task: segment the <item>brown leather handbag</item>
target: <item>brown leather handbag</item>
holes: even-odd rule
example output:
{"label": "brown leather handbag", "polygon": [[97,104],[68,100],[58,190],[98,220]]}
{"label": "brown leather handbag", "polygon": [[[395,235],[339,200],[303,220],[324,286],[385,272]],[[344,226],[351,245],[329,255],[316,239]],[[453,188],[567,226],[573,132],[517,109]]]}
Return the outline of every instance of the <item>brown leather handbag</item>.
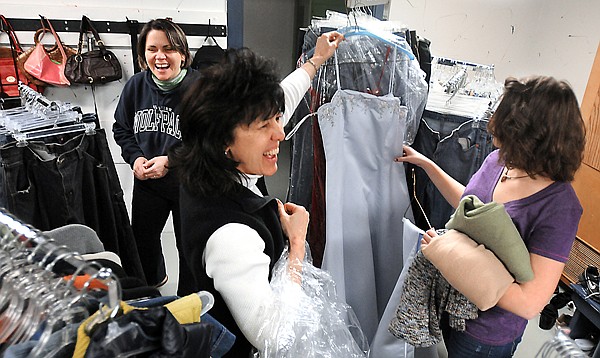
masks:
{"label": "brown leather handbag", "polygon": [[[113,52],[107,50],[97,31],[87,16],[83,15],[81,23],[77,53],[68,58],[65,69],[65,75],[71,83],[90,84],[100,84],[118,80],[122,78],[122,69],[119,61]],[[98,49],[82,52],[82,47],[84,40],[84,34],[88,31],[92,33],[96,45]]]}

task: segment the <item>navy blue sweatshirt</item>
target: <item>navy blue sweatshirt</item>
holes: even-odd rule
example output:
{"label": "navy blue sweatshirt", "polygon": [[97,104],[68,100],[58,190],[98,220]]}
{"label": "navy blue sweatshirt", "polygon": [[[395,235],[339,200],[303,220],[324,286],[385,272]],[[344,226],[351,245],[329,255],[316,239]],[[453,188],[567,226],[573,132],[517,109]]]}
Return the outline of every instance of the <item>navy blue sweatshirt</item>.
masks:
{"label": "navy blue sweatshirt", "polygon": [[124,87],[114,115],[115,121],[113,128],[113,132],[116,143],[120,146],[123,159],[132,167],[136,159],[142,156],[149,159],[159,156],[166,155],[169,148],[181,142],[181,134],[179,126],[179,114],[177,108],[187,87],[198,77],[198,72],[188,67],[186,76],[180,84],[174,89],[166,92],[159,89],[153,80],[151,71],[147,70],[136,74],[128,80]]}

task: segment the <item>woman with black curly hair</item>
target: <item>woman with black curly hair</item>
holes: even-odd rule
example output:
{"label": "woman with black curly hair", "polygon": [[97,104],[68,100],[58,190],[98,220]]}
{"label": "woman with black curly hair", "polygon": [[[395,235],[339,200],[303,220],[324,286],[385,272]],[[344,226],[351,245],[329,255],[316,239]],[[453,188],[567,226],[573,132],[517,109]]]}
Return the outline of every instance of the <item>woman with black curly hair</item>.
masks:
{"label": "woman with black curly hair", "polygon": [[248,357],[253,346],[260,348],[265,344],[259,337],[263,325],[272,319],[270,310],[274,295],[269,284],[272,269],[288,242],[290,265],[299,269],[305,254],[305,243],[309,217],[305,208],[291,203],[283,204],[274,198],[264,197],[256,185],[260,177],[273,175],[277,170],[279,143],[285,139],[283,128],[308,88],[319,67],[332,56],[343,36],[336,32],[320,35],[312,58],[280,82],[273,62],[258,56],[248,49],[227,50],[225,62],[203,71],[201,78],[190,87],[181,104],[181,119],[182,145],[171,151],[169,157],[170,166],[177,174],[181,183],[182,240],[186,259],[190,263],[197,287],[215,294],[215,304],[210,314],[237,336],[234,346],[227,356],[234,357]]}

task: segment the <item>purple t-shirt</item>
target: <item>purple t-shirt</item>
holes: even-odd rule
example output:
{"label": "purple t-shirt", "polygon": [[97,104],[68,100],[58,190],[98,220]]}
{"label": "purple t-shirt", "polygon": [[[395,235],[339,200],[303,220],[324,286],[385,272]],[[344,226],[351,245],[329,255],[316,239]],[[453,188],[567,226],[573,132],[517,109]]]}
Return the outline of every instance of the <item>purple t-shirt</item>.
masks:
{"label": "purple t-shirt", "polygon": [[[578,224],[583,210],[572,186],[565,182],[555,182],[542,190],[528,197],[521,199],[504,203],[505,209],[515,224],[530,253],[537,254],[557,261],[566,262],[577,232]],[[497,306],[484,312],[480,311],[478,319],[466,321],[466,332],[480,341],[492,345],[504,345],[513,341],[523,333],[528,321]],[[481,167],[473,176],[466,187],[464,195],[476,195],[482,202],[488,203],[492,201],[493,192],[504,168],[504,163],[499,163],[498,149],[488,155]]]}

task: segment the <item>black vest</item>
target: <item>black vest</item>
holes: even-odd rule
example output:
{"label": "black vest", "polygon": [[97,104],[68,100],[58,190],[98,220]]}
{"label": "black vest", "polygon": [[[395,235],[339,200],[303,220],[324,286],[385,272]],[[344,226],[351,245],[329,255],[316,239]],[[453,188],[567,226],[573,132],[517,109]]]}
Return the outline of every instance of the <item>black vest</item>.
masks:
{"label": "black vest", "polygon": [[185,250],[184,255],[193,273],[197,289],[211,292],[215,297],[215,304],[209,313],[237,337],[234,346],[226,357],[247,358],[252,347],[243,335],[234,320],[221,295],[215,290],[213,280],[207,276],[202,257],[208,239],[217,229],[229,223],[237,223],[244,224],[256,230],[265,243],[264,253],[270,257],[270,272],[282,253],[285,242],[279,219],[276,199],[258,196],[246,188],[240,185],[240,190],[227,196],[215,197],[204,197],[192,195],[182,187],[180,191],[181,225],[182,243]]}

